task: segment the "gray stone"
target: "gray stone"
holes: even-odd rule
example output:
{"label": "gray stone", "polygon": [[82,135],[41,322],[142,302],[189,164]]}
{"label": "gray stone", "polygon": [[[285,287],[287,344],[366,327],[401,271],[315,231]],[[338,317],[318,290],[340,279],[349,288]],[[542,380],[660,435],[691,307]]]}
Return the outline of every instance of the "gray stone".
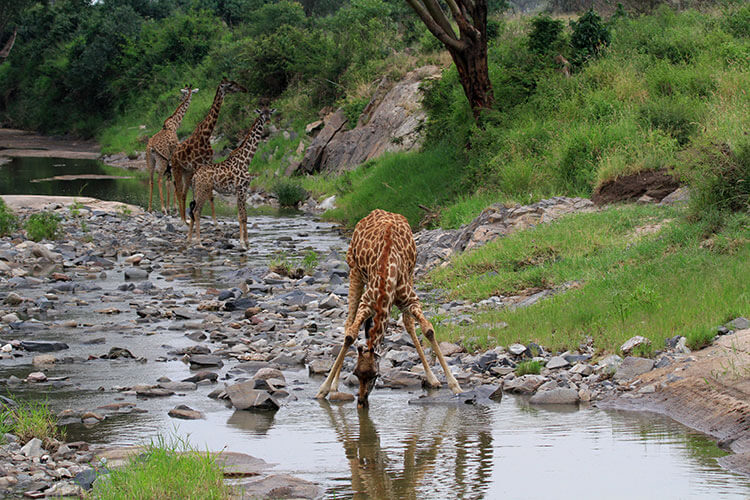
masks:
{"label": "gray stone", "polygon": [[203,370],[187,378],[182,380],[182,382],[189,382],[196,383],[205,380],[211,381],[212,382],[216,382],[218,378],[218,374],[205,370]]}
{"label": "gray stone", "polygon": [[159,387],[165,389],[173,391],[177,391],[196,390],[197,387],[195,383],[191,382],[186,382],[165,382],[159,383]]}
{"label": "gray stone", "polygon": [[332,368],[333,361],[329,359],[314,359],[308,366],[308,370],[310,374],[318,375],[322,374],[326,374]]}
{"label": "gray stone", "polygon": [[223,367],[223,362],[219,356],[213,355],[208,355],[200,354],[198,355],[191,355],[189,360],[191,368],[196,367],[200,367],[200,368],[209,366],[216,367]]}
{"label": "gray stone", "polygon": [[509,381],[504,384],[503,389],[508,392],[523,394],[531,394],[535,392],[539,386],[540,386],[548,379],[541,375],[527,374]]}
{"label": "gray stone", "polygon": [[382,376],[382,381],[385,387],[400,389],[401,388],[414,388],[422,386],[422,377],[416,373],[394,369],[386,371]]}
{"label": "gray stone", "polygon": [[516,344],[513,344],[508,347],[508,351],[514,355],[518,356],[526,352],[527,348],[523,345],[518,343],[514,343]]}
{"label": "gray stone", "polygon": [[734,330],[742,330],[750,328],[750,321],[746,318],[742,317],[738,317],[727,324],[728,327]]}
{"label": "gray stone", "polygon": [[569,366],[569,362],[565,358],[561,356],[554,356],[549,360],[545,366],[549,369],[555,369],[564,367]]}
{"label": "gray stone", "polygon": [[624,355],[628,355],[637,347],[643,345],[651,345],[651,340],[642,336],[634,336],[625,342],[620,348]]}
{"label": "gray stone", "polygon": [[576,404],[579,400],[579,395],[577,390],[572,388],[566,388],[559,387],[548,390],[536,392],[530,399],[529,402],[533,404]]}
{"label": "gray stone", "polygon": [[226,387],[227,394],[234,407],[240,410],[262,410],[275,411],[281,407],[272,396],[267,392],[254,389],[254,381],[243,382]]}
{"label": "gray stone", "polygon": [[47,453],[42,446],[43,444],[41,440],[37,438],[33,438],[28,442],[20,449],[20,453],[27,457],[31,458],[35,457],[39,457]]}
{"label": "gray stone", "polygon": [[20,347],[28,351],[37,352],[50,352],[68,349],[69,347],[66,343],[53,341],[27,341],[25,340],[20,342]]}
{"label": "gray stone", "polygon": [[29,382],[37,383],[46,381],[47,380],[47,376],[42,372],[33,372],[29,374],[28,373],[26,380]]}
{"label": "gray stone", "polygon": [[174,408],[168,412],[169,417],[184,419],[189,420],[204,419],[205,417],[203,413],[199,411],[193,409],[185,405],[179,405]]}
{"label": "gray stone", "polygon": [[618,368],[614,376],[615,381],[624,382],[649,371],[654,368],[654,360],[650,359],[629,356],[625,358]]}
{"label": "gray stone", "polygon": [[336,294],[330,293],[325,299],[320,302],[319,307],[325,310],[335,309],[343,306],[343,302]]}
{"label": "gray stone", "polygon": [[498,386],[488,385],[484,385],[471,390],[456,394],[441,391],[439,395],[423,395],[418,398],[409,400],[409,404],[418,405],[447,405],[452,406],[475,405],[482,405],[486,406],[498,403],[502,400],[502,389]]}
{"label": "gray stone", "polygon": [[56,483],[50,488],[45,491],[45,497],[81,497],[83,494],[83,489],[77,484],[66,481],[61,481]]}
{"label": "gray stone", "polygon": [[460,353],[464,351],[462,347],[454,343],[444,341],[439,343],[439,348],[443,355],[447,357],[447,356],[451,356],[454,354]]}
{"label": "gray stone", "polygon": [[239,488],[243,493],[246,498],[278,498],[311,499],[317,498],[320,494],[320,488],[314,483],[285,474],[275,474],[266,477],[260,480],[239,484]]}
{"label": "gray stone", "polygon": [[662,199],[659,205],[682,205],[686,204],[689,200],[690,196],[688,188],[683,186],[672,192]]}
{"label": "gray stone", "polygon": [[124,272],[125,279],[133,281],[144,280],[148,278],[148,273],[145,269],[130,267],[132,268],[127,268]]}

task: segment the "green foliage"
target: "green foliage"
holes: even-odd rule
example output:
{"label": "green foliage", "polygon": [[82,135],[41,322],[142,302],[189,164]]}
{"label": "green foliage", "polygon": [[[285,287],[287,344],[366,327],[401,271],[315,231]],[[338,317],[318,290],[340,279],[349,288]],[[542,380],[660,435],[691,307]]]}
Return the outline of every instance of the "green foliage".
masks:
{"label": "green foliage", "polygon": [[2,198],[0,198],[0,236],[5,236],[16,230],[18,227],[18,219],[16,215],[9,209]]}
{"label": "green foliage", "polygon": [[715,333],[712,329],[703,327],[704,328],[694,328],[687,332],[686,336],[686,346],[692,350],[699,350],[712,344]]}
{"label": "green foliage", "polygon": [[691,137],[697,130],[697,125],[700,115],[700,104],[684,98],[660,98],[649,101],[642,106],[640,110],[641,117],[651,126],[657,128],[674,137],[679,146],[684,146],[690,141]]}
{"label": "green foliage", "polygon": [[750,38],[750,5],[746,5],[734,11],[729,11],[723,21],[723,28],[737,38]]}
{"label": "green foliage", "polygon": [[307,192],[298,182],[287,179],[283,179],[278,181],[273,187],[272,191],[277,198],[281,207],[295,207],[307,198]]}
{"label": "green foliage", "polygon": [[301,257],[295,257],[291,256],[285,251],[280,251],[269,260],[269,269],[281,275],[296,279],[302,278],[305,274],[309,275],[312,274],[319,264],[319,257],[315,251],[310,250]]}
{"label": "green foliage", "polygon": [[309,274],[317,268],[319,264],[319,257],[317,253],[313,250],[309,250],[304,256],[302,260],[302,265],[308,274]]}
{"label": "green foliage", "polygon": [[193,448],[185,438],[175,437],[169,441],[160,435],[146,447],[144,453],[132,458],[126,466],[111,471],[94,483],[93,496],[101,500],[133,498],[188,499],[224,499],[229,497],[229,487],[224,484],[222,468],[216,463],[215,457],[207,452],[200,452]]}
{"label": "green foliage", "polygon": [[600,16],[592,10],[588,11],[576,21],[571,21],[570,24],[573,30],[571,38],[571,45],[574,51],[574,62],[580,64],[600,56],[602,52],[611,42],[611,35],[608,28],[603,22]]}
{"label": "green foliage", "polygon": [[64,439],[65,432],[57,427],[55,416],[44,402],[18,401],[15,407],[5,406],[0,410],[0,427],[17,436],[23,444],[34,438],[42,440],[45,446],[49,445],[50,441],[54,439]]}
{"label": "green foliage", "polygon": [[527,360],[521,362],[516,365],[515,372],[516,376],[521,376],[529,374],[540,374],[543,365],[540,361],[532,360]]}
{"label": "green foliage", "polygon": [[532,18],[531,23],[532,29],[528,36],[528,44],[531,51],[537,54],[545,54],[553,49],[558,41],[563,29],[563,22],[558,19],[551,19],[547,14],[542,14]]}
{"label": "green foliage", "polygon": [[61,218],[56,214],[51,212],[40,212],[31,215],[26,221],[24,227],[29,238],[34,241],[41,241],[42,239],[55,240],[58,236],[58,226]]}
{"label": "green foliage", "polygon": [[691,187],[690,212],[695,220],[711,221],[714,229],[721,226],[728,212],[746,211],[750,209],[750,142],[744,141],[735,147],[722,143],[712,143],[702,144],[686,151],[683,155],[684,163],[680,170],[687,179]]}

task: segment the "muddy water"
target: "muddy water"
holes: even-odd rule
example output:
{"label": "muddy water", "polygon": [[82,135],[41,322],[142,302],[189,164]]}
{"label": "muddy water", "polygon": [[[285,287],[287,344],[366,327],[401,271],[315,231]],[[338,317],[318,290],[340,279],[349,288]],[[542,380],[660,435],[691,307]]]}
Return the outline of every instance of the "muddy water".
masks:
{"label": "muddy water", "polygon": [[[714,459],[723,454],[711,440],[667,419],[647,414],[607,412],[591,408],[531,408],[524,399],[506,396],[501,403],[486,407],[429,407],[409,405],[408,401],[422,393],[375,389],[368,412],[358,411],[353,404],[335,405],[311,399],[322,379],[309,377],[305,370],[285,372],[291,398],[276,414],[237,412],[206,396],[215,386],[199,386],[197,390],[162,399],[140,399],[114,391],[113,387],[155,382],[162,375],[178,381],[191,375],[189,366],[173,356],[160,361],[159,354],[195,344],[179,329],[170,329],[171,321],[139,323],[93,312],[104,307],[130,311],[128,296],[114,292],[123,281],[120,270],[97,282],[102,288],[88,306],[78,306],[55,319],[75,319],[84,326],[73,329],[52,329],[34,334],[34,339],[65,340],[71,347],[58,355],[86,357],[106,353],[111,346],[122,346],[149,360],[143,365],[130,360],[100,360],[55,365],[46,371],[48,377],[61,377],[56,387],[30,393],[26,384],[13,389],[14,394],[47,401],[54,409],[91,408],[120,401],[135,402],[144,413],[116,416],[92,427],[68,426],[68,437],[98,443],[139,444],[159,434],[185,434],[196,447],[217,451],[224,449],[251,454],[276,464],[274,472],[288,472],[321,484],[329,498],[695,498],[749,498],[750,480],[720,468]],[[287,218],[253,217],[249,237],[255,242],[253,252],[215,261],[208,254],[195,254],[201,263],[197,272],[177,278],[155,272],[149,277],[159,288],[183,293],[214,286],[222,289],[238,283],[233,274],[238,268],[263,264],[281,248],[293,257],[311,248],[322,255],[335,248],[342,252],[346,242],[329,226],[304,217]],[[0,378],[13,374],[22,378],[33,370],[28,356],[0,364]],[[167,411],[180,403],[204,412],[206,420],[178,421],[167,417]],[[229,363],[218,371],[221,381],[232,367]],[[72,173],[61,167],[52,176]],[[50,177],[49,173],[35,172],[35,177]],[[84,195],[107,197],[90,191]],[[129,201],[116,195],[109,199]],[[116,185],[127,180],[110,180]]]}

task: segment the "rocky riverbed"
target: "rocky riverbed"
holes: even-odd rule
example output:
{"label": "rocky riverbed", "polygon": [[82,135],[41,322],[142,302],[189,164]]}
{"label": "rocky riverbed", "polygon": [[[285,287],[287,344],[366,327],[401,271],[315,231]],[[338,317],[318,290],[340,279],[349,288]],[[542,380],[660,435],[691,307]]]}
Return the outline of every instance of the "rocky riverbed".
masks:
{"label": "rocky riverbed", "polygon": [[[144,412],[162,412],[176,419],[203,419],[201,408],[183,404],[185,394],[204,405],[227,405],[242,410],[273,411],[314,390],[330,367],[342,341],[348,283],[345,253],[347,242],[333,226],[308,219],[260,220],[250,224],[251,251],[243,252],[237,243],[237,224],[223,219],[217,227],[204,223],[204,248],[186,247],[186,229],[176,218],[153,214],[105,210],[58,203],[43,207],[61,215],[64,236],[55,242],[28,242],[22,233],[0,239],[0,381],[12,394],[78,394],[68,402],[53,397],[60,421],[71,429],[94,429],[113,421],[130,422]],[[615,355],[598,357],[590,344],[573,351],[553,353],[541,346],[516,344],[468,353],[461,344],[440,344],[455,377],[469,393],[453,399],[441,393],[414,402],[424,404],[493,404],[487,396],[502,391],[528,395],[532,404],[574,405],[613,399],[625,393],[651,394],[668,387],[672,379],[650,384],[631,381],[655,368],[688,366],[694,358],[679,335],[666,346],[657,346],[653,360],[627,355],[646,339],[634,338],[621,348],[626,358]],[[102,447],[83,442],[24,445],[11,440],[0,448],[0,489],[17,494],[28,492],[36,496],[80,493],[105,463]],[[471,229],[419,237],[423,266],[438,265],[451,252],[481,243],[480,235],[503,234],[574,211],[592,209],[586,201],[559,198],[530,206],[493,210]],[[411,391],[421,389],[425,374],[410,338],[399,321],[393,320],[384,346],[377,387]],[[438,296],[426,294],[433,310],[450,321],[471,321],[470,313],[482,307],[526,307],[574,284],[521,297],[493,297],[480,303],[442,302]],[[269,269],[269,263],[312,252],[318,257],[315,266],[294,279]],[[277,477],[258,468],[248,475],[275,488],[282,482],[298,484],[297,497],[313,497],[320,494],[313,484],[290,477]],[[544,363],[540,373],[516,376],[515,367],[528,359]],[[357,382],[351,373],[356,353],[353,349],[343,366],[343,390]],[[740,320],[716,333],[729,334],[746,326]],[[267,493],[259,486],[253,491],[248,480],[244,485],[260,497]],[[438,364],[432,370],[445,382]],[[338,394],[343,402],[353,398]]]}

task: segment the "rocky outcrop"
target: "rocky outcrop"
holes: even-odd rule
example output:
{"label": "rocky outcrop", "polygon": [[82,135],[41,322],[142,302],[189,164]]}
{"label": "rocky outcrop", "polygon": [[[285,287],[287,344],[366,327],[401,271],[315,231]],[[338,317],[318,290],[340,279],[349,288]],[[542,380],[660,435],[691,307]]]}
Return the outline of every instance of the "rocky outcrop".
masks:
{"label": "rocky outcrop", "polygon": [[416,271],[419,274],[448,261],[454,253],[473,249],[497,238],[516,231],[529,228],[541,223],[549,222],[569,213],[590,211],[594,209],[593,203],[588,199],[578,198],[554,197],[529,205],[509,207],[499,203],[490,206],[469,224],[455,230],[444,230],[440,229],[421,231],[415,235],[418,251]]}
{"label": "rocky outcrop", "polygon": [[421,106],[421,98],[420,85],[423,80],[439,77],[441,70],[436,66],[425,66],[408,73],[402,81],[394,84],[388,77],[383,77],[370,102],[365,108],[354,129],[346,130],[347,119],[342,109],[328,115],[324,121],[325,125],[307,149],[298,169],[301,173],[324,172],[338,172],[351,169],[364,162],[377,157],[386,152],[414,150],[420,146],[422,137],[421,131],[426,115]]}

